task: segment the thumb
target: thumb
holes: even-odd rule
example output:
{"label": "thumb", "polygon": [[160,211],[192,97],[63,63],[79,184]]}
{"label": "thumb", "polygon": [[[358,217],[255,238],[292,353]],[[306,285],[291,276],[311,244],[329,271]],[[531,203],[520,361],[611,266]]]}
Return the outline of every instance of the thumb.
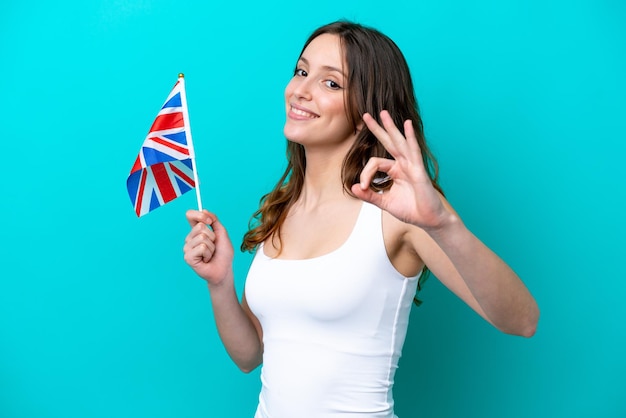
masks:
{"label": "thumb", "polygon": [[352,184],[351,190],[354,195],[358,198],[362,200],[373,204],[377,206],[381,207],[383,197],[382,193],[378,193],[372,190],[367,186],[364,190],[360,183]]}
{"label": "thumb", "polygon": [[218,216],[214,216],[214,218],[211,224],[211,227],[216,236],[216,241],[220,241],[224,240],[230,244],[230,239],[228,235],[228,233],[226,229],[221,223],[217,217]]}

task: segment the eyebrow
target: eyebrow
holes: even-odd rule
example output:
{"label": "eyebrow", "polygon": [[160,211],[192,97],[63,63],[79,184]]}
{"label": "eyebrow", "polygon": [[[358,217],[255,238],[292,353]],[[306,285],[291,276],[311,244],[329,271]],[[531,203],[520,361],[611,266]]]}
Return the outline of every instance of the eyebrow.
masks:
{"label": "eyebrow", "polygon": [[[345,78],[347,78],[346,74],[340,69],[336,67],[332,66],[325,65],[321,67],[324,68],[322,69],[329,71],[334,71],[339,73]],[[299,61],[302,61],[305,65],[310,65],[308,60],[305,58],[300,56]]]}

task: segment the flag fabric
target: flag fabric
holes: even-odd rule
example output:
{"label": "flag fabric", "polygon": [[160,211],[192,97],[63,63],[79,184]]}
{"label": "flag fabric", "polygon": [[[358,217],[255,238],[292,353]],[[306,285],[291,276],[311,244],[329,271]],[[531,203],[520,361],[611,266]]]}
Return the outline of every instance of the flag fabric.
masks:
{"label": "flag fabric", "polygon": [[140,217],[180,196],[195,187],[198,184],[187,109],[183,74],[181,74],[153,123],[130,172],[127,182],[127,189],[136,214]]}

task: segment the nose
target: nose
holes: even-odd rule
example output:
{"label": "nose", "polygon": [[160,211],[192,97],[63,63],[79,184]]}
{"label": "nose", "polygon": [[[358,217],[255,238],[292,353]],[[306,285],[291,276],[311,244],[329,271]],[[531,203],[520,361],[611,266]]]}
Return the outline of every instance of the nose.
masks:
{"label": "nose", "polygon": [[292,80],[293,86],[292,93],[296,98],[306,100],[310,100],[312,95],[313,82],[312,78],[306,77],[301,78],[295,78]]}

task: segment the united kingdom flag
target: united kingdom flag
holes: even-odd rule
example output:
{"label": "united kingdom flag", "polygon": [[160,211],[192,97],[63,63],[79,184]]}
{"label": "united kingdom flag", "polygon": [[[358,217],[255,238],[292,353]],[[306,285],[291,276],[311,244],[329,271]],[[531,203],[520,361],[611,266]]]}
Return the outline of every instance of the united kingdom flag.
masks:
{"label": "united kingdom flag", "polygon": [[197,183],[197,178],[186,101],[183,75],[181,75],[170,93],[152,125],[127,179],[127,187],[130,198],[138,217],[142,216],[180,196],[195,187]]}

